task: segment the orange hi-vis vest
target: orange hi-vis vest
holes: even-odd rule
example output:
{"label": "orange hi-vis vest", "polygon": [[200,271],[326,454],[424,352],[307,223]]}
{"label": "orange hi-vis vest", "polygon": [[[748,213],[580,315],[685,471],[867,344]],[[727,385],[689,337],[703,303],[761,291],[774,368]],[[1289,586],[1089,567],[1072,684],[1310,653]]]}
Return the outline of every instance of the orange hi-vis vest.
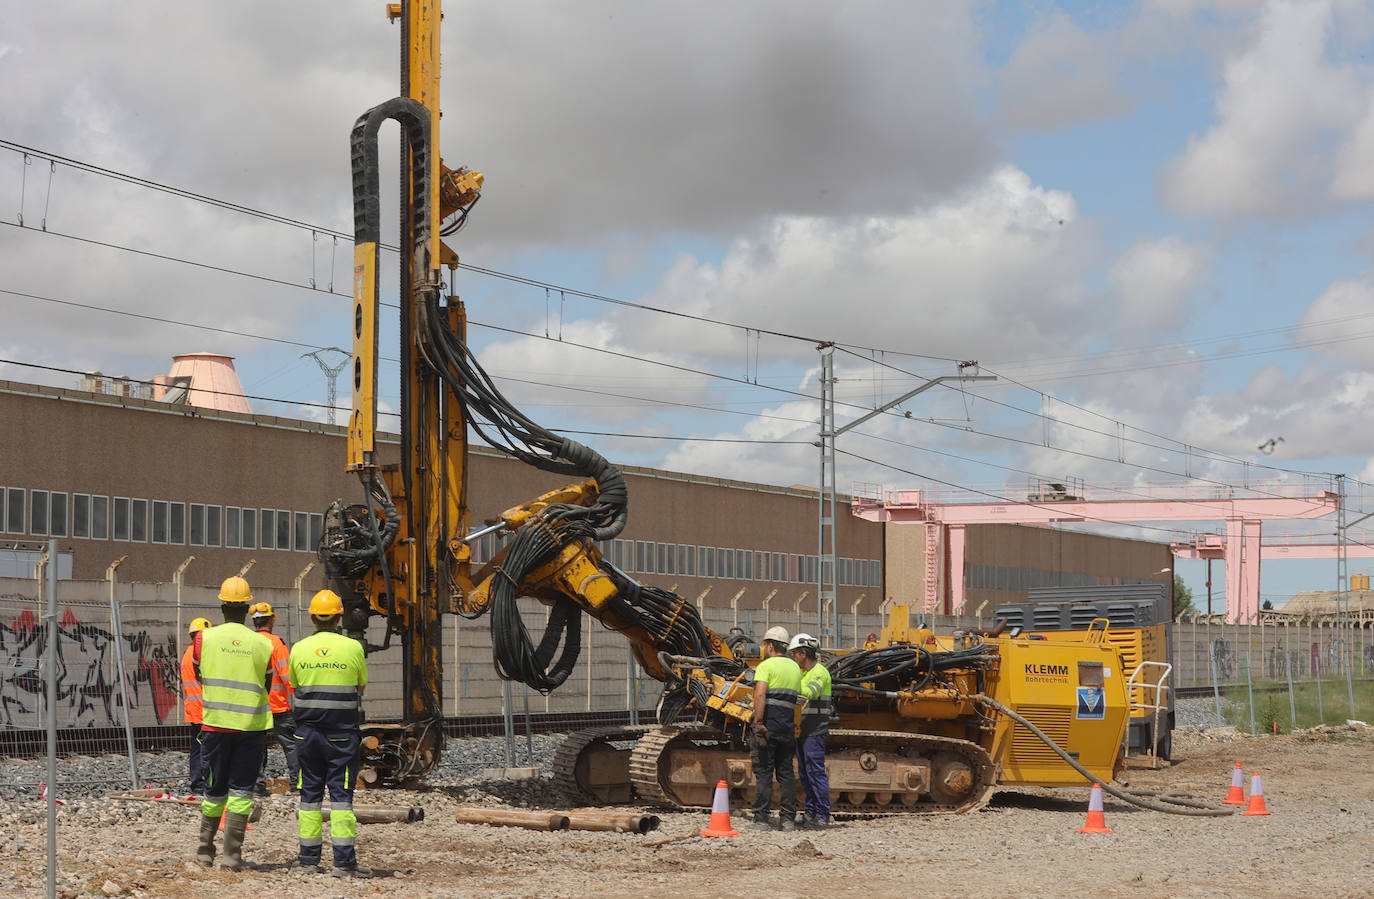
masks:
{"label": "orange hi-vis vest", "polygon": [[291,711],[291,696],[295,693],[290,681],[289,661],[290,653],[283,640],[272,633],[265,631],[258,631],[272,642],[273,648],[269,666],[272,671],[272,681],[269,693],[269,706],[273,715]]}
{"label": "orange hi-vis vest", "polygon": [[193,652],[194,646],[188,646],[182,656],[180,666],[184,704],[184,721],[189,724],[201,725],[203,718],[203,706],[202,702],[203,690],[202,685],[197,678],[193,658]]}

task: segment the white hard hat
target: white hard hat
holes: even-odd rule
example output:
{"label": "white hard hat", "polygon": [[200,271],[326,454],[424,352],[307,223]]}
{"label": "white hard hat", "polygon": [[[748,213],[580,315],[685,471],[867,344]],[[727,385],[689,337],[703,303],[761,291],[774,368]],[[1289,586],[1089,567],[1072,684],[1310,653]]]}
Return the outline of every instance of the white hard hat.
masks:
{"label": "white hard hat", "polygon": [[787,630],[781,626],[773,626],[766,631],[763,637],[764,641],[775,642],[786,645],[789,641],[789,635]]}
{"label": "white hard hat", "polygon": [[810,649],[814,650],[819,648],[819,641],[814,637],[805,633],[799,633],[792,638],[787,648],[789,653],[800,649]]}

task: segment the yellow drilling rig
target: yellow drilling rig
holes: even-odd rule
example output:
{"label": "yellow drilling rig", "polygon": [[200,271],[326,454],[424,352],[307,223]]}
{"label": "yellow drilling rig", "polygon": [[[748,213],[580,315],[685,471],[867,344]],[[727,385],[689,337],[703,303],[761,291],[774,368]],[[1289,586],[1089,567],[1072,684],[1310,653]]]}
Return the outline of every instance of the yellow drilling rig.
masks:
{"label": "yellow drilling rig", "polygon": [[[627,523],[627,486],[622,473],[595,450],[540,427],[503,396],[468,346],[463,302],[444,288],[443,268],[456,269],[459,256],[441,240],[462,227],[481,194],[483,174],[439,158],[440,0],[411,0],[386,7],[402,34],[401,96],[372,107],[356,121],[351,138],[355,230],[352,389],[346,468],[359,478],[359,502],[336,501],[328,510],[319,552],[329,585],[344,599],[344,631],[366,643],[370,620],[385,619],[384,639],[369,652],[392,649],[393,637],[403,656],[402,721],[364,726],[363,776],[381,785],[413,782],[434,768],[443,749],[440,615],[489,616],[498,674],[545,692],[558,688],[576,665],[583,612],[626,637],[642,670],[665,684],[655,726],[591,729],[570,735],[557,752],[555,776],[568,795],[590,802],[642,801],[681,807],[709,807],[715,783],[724,779],[741,798],[752,791],[746,740],[752,709],[753,671],[681,596],[636,581],[604,560],[595,545],[619,535]],[[833,657],[838,718],[830,733],[828,768],[836,814],[967,810],[985,803],[996,783],[1083,784],[1083,771],[1109,780],[1116,768],[1128,709],[1118,652],[1101,638],[1057,645],[973,633],[939,635],[895,620],[882,645]],[[378,130],[388,120],[400,125],[400,462],[382,465],[377,450],[380,210]],[[516,459],[573,480],[570,485],[510,509],[481,529],[470,529],[467,495],[468,429]],[[549,607],[549,625],[536,643],[520,619],[517,600],[530,597]],[[486,564],[475,565],[470,544],[492,530],[510,536],[506,547]],[[1057,756],[1036,731],[1069,750]]]}

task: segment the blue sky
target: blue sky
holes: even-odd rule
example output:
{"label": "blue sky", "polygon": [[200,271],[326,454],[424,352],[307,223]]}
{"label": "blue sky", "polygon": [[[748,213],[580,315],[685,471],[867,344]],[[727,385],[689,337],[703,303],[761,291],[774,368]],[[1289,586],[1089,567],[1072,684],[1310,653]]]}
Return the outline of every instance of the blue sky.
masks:
{"label": "blue sky", "polygon": [[[549,290],[463,270],[455,278],[472,320],[529,335],[473,327],[470,338],[506,391],[546,426],[599,434],[584,439],[620,462],[786,484],[814,483],[818,340],[836,340],[840,424],[969,359],[998,383],[935,391],[842,437],[838,482],[911,487],[924,477],[1015,498],[1037,476],[1126,497],[1191,477],[1193,490],[1350,474],[1352,516],[1374,509],[1374,439],[1368,426],[1374,394],[1374,65],[1374,12],[1355,0],[1154,0],[1132,4],[880,2],[561,6],[517,1],[446,5],[441,155],[486,173],[485,196],[454,243],[466,263],[553,285]],[[184,4],[177,15],[90,3],[19,5],[0,11],[0,75],[20,86],[0,109],[0,290],[12,327],[0,335],[1,377],[70,385],[74,377],[14,362],[146,377],[166,371],[177,352],[229,352],[259,412],[323,418],[324,377],[302,351],[349,341],[345,277],[352,248],[326,233],[350,228],[347,132],[360,112],[395,93],[396,33],[377,4],[294,3]],[[1267,563],[1265,598],[1334,585],[1332,563]],[[280,224],[92,173],[55,155],[305,222]],[[1115,532],[1180,540],[1206,524],[1168,524]],[[691,320],[580,297],[589,293],[696,316]],[[1334,528],[1330,524],[1270,523],[1267,536]],[[1179,563],[1186,581],[1203,595],[1202,563]]]}

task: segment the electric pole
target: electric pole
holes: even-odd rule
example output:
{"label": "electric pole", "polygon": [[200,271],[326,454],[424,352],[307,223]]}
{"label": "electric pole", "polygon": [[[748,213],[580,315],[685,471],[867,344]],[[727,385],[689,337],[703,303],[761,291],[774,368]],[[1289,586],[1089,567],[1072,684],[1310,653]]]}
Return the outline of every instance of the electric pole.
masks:
{"label": "electric pole", "polygon": [[[327,424],[335,425],[335,416],[337,393],[337,377],[340,372],[349,362],[352,355],[336,347],[328,347],[320,350],[302,354],[300,358],[310,357],[314,360],[325,375],[327,388],[326,400],[327,412]],[[329,366],[319,355],[328,352],[338,353],[345,358],[335,366]]]}

